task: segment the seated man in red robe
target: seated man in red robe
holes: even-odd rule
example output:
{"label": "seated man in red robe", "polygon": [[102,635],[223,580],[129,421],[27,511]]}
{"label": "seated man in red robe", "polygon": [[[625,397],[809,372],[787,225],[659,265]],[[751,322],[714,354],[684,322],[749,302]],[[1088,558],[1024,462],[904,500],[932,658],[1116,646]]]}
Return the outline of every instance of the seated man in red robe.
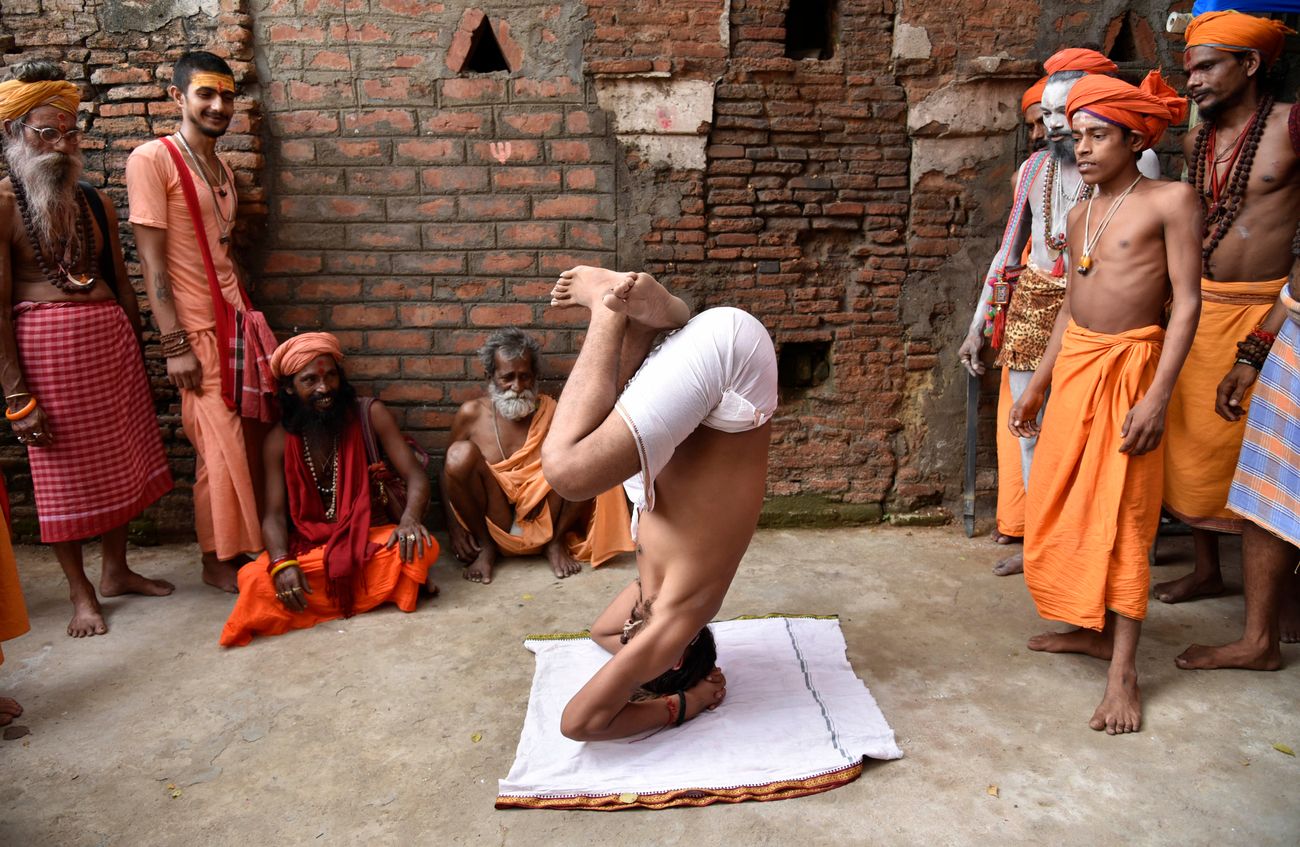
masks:
{"label": "seated man in red robe", "polygon": [[[221,636],[222,646],[244,646],[256,635],[274,635],[363,612],[390,601],[406,612],[413,611],[429,568],[437,558],[438,545],[420,521],[431,492],[427,475],[388,410],[378,401],[358,400],[342,369],[343,356],[337,339],[329,333],[305,333],[279,345],[270,365],[279,383],[283,419],[265,443],[266,505],[261,528],[267,551],[239,571],[239,597]],[[371,474],[404,479],[407,501],[395,527],[385,507],[399,497],[390,481],[386,492]]]}

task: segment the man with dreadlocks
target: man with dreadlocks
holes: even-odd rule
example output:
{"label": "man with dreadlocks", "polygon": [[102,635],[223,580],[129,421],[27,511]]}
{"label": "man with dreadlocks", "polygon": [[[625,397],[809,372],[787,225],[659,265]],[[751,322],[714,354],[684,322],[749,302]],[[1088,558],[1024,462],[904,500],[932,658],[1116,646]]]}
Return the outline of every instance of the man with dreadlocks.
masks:
{"label": "man with dreadlocks", "polygon": [[66,632],[76,638],[108,632],[95,590],[85,574],[82,547],[89,538],[102,537],[99,591],[105,597],[131,593],[158,596],[172,593],[172,584],[133,573],[126,564],[127,523],[172,488],[141,352],[138,307],[123,264],[115,210],[102,193],[82,182],[81,130],[77,126],[79,92],[56,63],[32,60],[14,65],[14,78],[0,84],[0,119],[9,177],[0,182],[0,375],[9,419],[19,441],[27,446],[42,541],[51,545],[68,581],[74,614]]}
{"label": "man with dreadlocks", "polygon": [[[244,646],[256,635],[276,635],[369,610],[388,601],[407,612],[413,611],[429,568],[437,558],[438,545],[420,521],[430,494],[429,479],[387,408],[377,400],[359,399],[346,378],[339,340],[329,333],[316,332],[297,335],[278,347],[270,363],[278,383],[282,420],[265,441],[265,512],[261,527],[267,551],[238,571],[239,596],[220,637],[222,646]],[[384,478],[404,480],[407,498],[396,524],[378,494],[378,482]]]}
{"label": "man with dreadlocks", "polygon": [[1203,121],[1183,140],[1191,177],[1205,208],[1202,260],[1203,311],[1194,344],[1169,406],[1169,459],[1166,466],[1165,508],[1192,527],[1196,552],[1193,572],[1155,587],[1155,597],[1172,604],[1223,592],[1219,563],[1219,533],[1241,534],[1245,522],[1225,507],[1244,428],[1214,413],[1218,398],[1238,416],[1246,412],[1258,369],[1239,360],[1237,344],[1254,338],[1267,345],[1281,327],[1284,313],[1277,299],[1292,265],[1290,242],[1300,198],[1300,173],[1287,131],[1288,105],[1276,103],[1263,79],[1281,52],[1287,28],[1278,22],[1234,12],[1210,12],[1197,17],[1188,27],[1185,65],[1189,74],[1188,93],[1198,106]]}
{"label": "man with dreadlocks", "polygon": [[[1202,259],[1204,309],[1194,344],[1170,405],[1165,507],[1192,525],[1197,542],[1194,572],[1155,588],[1156,597],[1169,603],[1222,592],[1216,531],[1241,532],[1247,631],[1242,640],[1220,648],[1192,647],[1178,658],[1180,668],[1242,667],[1269,670],[1280,666],[1279,641],[1300,642],[1300,580],[1291,575],[1299,530],[1296,519],[1280,523],[1269,515],[1298,507],[1295,489],[1255,487],[1255,496],[1240,497],[1268,475],[1259,464],[1258,429],[1285,437],[1286,417],[1269,419],[1252,394],[1264,364],[1285,368],[1288,354],[1294,359],[1294,326],[1285,325],[1284,286],[1297,273],[1296,245],[1300,215],[1300,106],[1276,102],[1267,79],[1291,30],[1279,22],[1234,12],[1211,12],[1199,16],[1188,26],[1184,65],[1189,74],[1188,91],[1204,118],[1195,134],[1190,132],[1184,146],[1193,182],[1205,208]],[[1276,393],[1283,385],[1265,375],[1258,390]],[[1293,452],[1282,464],[1295,465]],[[1276,411],[1276,397],[1265,404]],[[1241,425],[1249,410],[1250,426]]]}

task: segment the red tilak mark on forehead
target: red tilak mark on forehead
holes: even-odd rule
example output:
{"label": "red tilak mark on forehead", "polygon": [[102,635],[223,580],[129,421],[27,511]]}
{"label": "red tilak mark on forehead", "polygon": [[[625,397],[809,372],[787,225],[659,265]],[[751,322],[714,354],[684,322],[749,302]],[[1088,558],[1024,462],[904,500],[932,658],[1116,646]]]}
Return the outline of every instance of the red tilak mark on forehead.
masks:
{"label": "red tilak mark on forehead", "polygon": [[60,112],[57,118],[58,124],[58,128],[63,131],[67,125],[67,117],[65,113]]}

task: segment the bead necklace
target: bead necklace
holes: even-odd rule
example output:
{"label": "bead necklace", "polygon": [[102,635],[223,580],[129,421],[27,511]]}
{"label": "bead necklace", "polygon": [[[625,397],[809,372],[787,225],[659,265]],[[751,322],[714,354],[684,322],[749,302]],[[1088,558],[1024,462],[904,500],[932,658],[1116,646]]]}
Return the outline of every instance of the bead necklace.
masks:
{"label": "bead necklace", "polygon": [[1044,240],[1047,247],[1059,253],[1064,252],[1069,244],[1065,230],[1058,234],[1054,232],[1055,226],[1053,207],[1053,194],[1064,206],[1064,201],[1068,199],[1070,209],[1082,198],[1091,196],[1091,187],[1085,185],[1081,178],[1071,197],[1067,196],[1063,186],[1064,180],[1060,179],[1058,160],[1054,157],[1050,157],[1044,184],[1043,200]]}
{"label": "bead necklace", "polygon": [[334,521],[336,515],[338,478],[338,441],[336,435],[333,441],[329,460],[326,464],[330,477],[329,487],[322,485],[314,465],[307,439],[302,440],[302,451],[304,459],[314,483],[323,501],[328,493],[328,504],[325,510],[325,519],[330,522]]}
{"label": "bead necklace", "polygon": [[182,132],[178,131],[174,134],[186,153],[196,166],[203,181],[208,188],[211,196],[215,213],[218,219],[219,241],[222,245],[230,243],[230,233],[233,228],[233,214],[227,217],[217,197],[224,198],[228,195],[224,187],[226,182],[224,168],[219,168],[219,176],[214,176],[210,171],[207,164],[195,153],[186,140]]}
{"label": "bead necklace", "polygon": [[1103,233],[1123,202],[1136,186],[1144,177],[1140,173],[1137,178],[1123,191],[1113,203],[1102,220],[1095,234],[1089,238],[1090,218],[1093,196],[1089,197],[1085,213],[1084,232],[1084,241],[1079,263],[1075,270],[1081,275],[1086,275],[1090,271],[1093,264],[1092,253],[1098,244]]}
{"label": "bead necklace", "polygon": [[1240,210],[1255,155],[1273,104],[1272,95],[1262,96],[1255,112],[1234,145],[1231,153],[1225,161],[1229,164],[1221,179],[1218,172],[1219,159],[1215,155],[1216,126],[1210,122],[1203,122],[1194,143],[1192,181],[1205,212],[1203,222],[1202,275],[1207,279],[1214,279],[1210,266],[1211,256],[1229,231]]}
{"label": "bead necklace", "polygon": [[[75,189],[78,207],[74,232],[64,245],[62,258],[54,260],[55,268],[51,267],[40,239],[36,233],[25,189],[20,178],[15,174],[11,174],[11,182],[26,234],[33,251],[38,267],[49,283],[60,290],[69,293],[85,293],[91,290],[97,282],[97,278],[86,272],[84,259],[89,252],[86,245],[93,245],[89,219],[90,215],[84,195],[80,189]],[[83,269],[81,273],[75,273],[73,269],[79,266]]]}

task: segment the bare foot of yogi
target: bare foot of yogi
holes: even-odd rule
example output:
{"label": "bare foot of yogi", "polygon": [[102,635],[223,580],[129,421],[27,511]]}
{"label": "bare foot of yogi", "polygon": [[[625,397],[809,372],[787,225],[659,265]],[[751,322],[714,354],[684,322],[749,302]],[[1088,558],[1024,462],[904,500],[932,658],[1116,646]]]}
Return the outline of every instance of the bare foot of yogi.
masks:
{"label": "bare foot of yogi", "polygon": [[1048,632],[1032,637],[1027,645],[1030,650],[1042,652],[1063,653],[1077,653],[1108,660],[1112,657],[1113,641],[1109,635],[1089,629],[1081,628],[1064,633]]}
{"label": "bare foot of yogi", "polygon": [[1104,731],[1110,735],[1130,733],[1139,731],[1141,724],[1141,698],[1135,675],[1114,676],[1108,674],[1107,686],[1101,702],[1089,722],[1089,726],[1096,731]]}

